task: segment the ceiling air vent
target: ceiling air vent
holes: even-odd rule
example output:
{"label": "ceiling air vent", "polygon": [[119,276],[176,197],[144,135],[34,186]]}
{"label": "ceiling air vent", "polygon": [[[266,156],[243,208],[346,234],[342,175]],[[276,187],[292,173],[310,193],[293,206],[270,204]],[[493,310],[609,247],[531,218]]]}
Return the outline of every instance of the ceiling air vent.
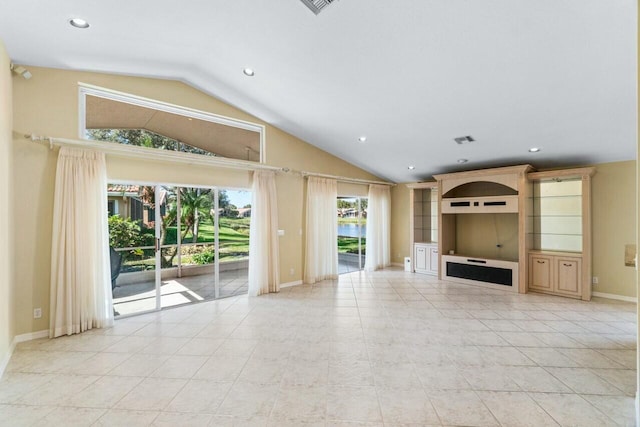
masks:
{"label": "ceiling air vent", "polygon": [[337,0],[301,0],[307,7],[317,15],[318,14],[327,6]]}
{"label": "ceiling air vent", "polygon": [[457,144],[462,145],[462,144],[466,144],[476,141],[470,136],[461,136],[463,137],[458,137],[454,138],[454,140]]}

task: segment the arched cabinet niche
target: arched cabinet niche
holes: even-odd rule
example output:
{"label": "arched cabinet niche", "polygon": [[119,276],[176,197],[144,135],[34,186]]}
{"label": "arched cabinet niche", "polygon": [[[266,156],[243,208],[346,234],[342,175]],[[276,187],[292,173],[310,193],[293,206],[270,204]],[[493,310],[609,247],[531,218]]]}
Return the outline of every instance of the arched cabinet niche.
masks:
{"label": "arched cabinet niche", "polygon": [[441,279],[462,283],[479,285],[517,292],[526,292],[526,266],[527,258],[526,235],[526,204],[528,196],[527,173],[534,169],[529,165],[516,166],[436,175],[434,177],[438,183],[440,197],[439,262]]}
{"label": "arched cabinet niche", "polygon": [[[537,172],[529,165],[514,166],[435,175],[435,182],[410,184],[412,265],[421,261],[417,252],[423,244],[430,248],[430,272],[443,280],[489,287],[523,293],[533,291],[587,300],[591,299],[591,207],[590,184],[596,168],[590,167]],[[425,272],[415,266],[415,272]]]}

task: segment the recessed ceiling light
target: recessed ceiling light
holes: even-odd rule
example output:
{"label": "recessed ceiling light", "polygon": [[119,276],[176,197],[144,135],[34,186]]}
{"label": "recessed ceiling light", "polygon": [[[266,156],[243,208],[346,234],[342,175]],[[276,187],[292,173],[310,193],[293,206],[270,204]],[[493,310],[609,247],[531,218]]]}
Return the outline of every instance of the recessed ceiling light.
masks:
{"label": "recessed ceiling light", "polygon": [[76,28],[85,29],[90,27],[89,23],[85,20],[81,18],[73,18],[69,20],[69,24],[74,27]]}
{"label": "recessed ceiling light", "polygon": [[457,163],[462,164],[467,163],[468,161],[468,159],[460,158],[462,159],[458,159],[457,162]]}
{"label": "recessed ceiling light", "polygon": [[366,136],[362,136],[358,138],[358,141],[362,143],[366,142],[367,138]]}
{"label": "recessed ceiling light", "polygon": [[529,152],[534,153],[541,151],[541,149],[537,147],[533,147],[528,150]]}
{"label": "recessed ceiling light", "polygon": [[415,168],[415,166],[411,165],[409,166],[408,167],[409,170],[414,170]]}
{"label": "recessed ceiling light", "polygon": [[255,73],[253,69],[249,68],[245,68],[243,71],[243,72],[246,76],[250,76],[251,77],[255,75]]}

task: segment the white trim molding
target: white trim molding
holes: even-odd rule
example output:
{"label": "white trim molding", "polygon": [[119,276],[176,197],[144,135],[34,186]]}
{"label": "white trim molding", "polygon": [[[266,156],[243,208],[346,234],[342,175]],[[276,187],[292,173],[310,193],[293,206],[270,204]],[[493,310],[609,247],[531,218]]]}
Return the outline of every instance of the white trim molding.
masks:
{"label": "white trim molding", "polygon": [[18,335],[14,337],[7,351],[0,361],[0,378],[1,378],[13,354],[18,343],[24,342],[36,339],[48,337],[49,332],[50,331],[46,330],[39,331],[25,334]]}
{"label": "white trim molding", "polygon": [[16,343],[15,338],[11,343],[7,351],[0,361],[0,378],[1,378],[14,352],[16,345]]}
{"label": "white trim molding", "polygon": [[42,331],[37,331],[35,332],[18,335],[14,337],[15,344],[42,338],[46,338],[50,335],[48,330],[40,330]]}
{"label": "white trim molding", "polygon": [[300,280],[296,280],[298,281],[287,282],[287,283],[280,284],[279,288],[286,288],[294,286],[302,285],[304,281]]}
{"label": "white trim molding", "polygon": [[300,171],[301,176],[306,177],[312,176],[313,177],[317,177],[333,179],[337,181],[348,183],[363,184],[372,184],[392,186],[392,187],[397,185],[391,182],[370,180],[366,179],[354,178],[349,177],[326,174],[304,171]]}
{"label": "white trim molding", "polygon": [[24,134],[25,138],[34,142],[47,143],[51,149],[53,145],[65,146],[73,146],[101,151],[109,155],[129,158],[184,163],[194,165],[200,165],[245,170],[271,170],[277,172],[288,172],[288,168],[282,168],[273,166],[269,166],[261,163],[194,154],[192,153],[163,150],[139,146],[125,145],[114,142],[85,140],[78,140],[37,135],[33,134]]}
{"label": "white trim molding", "polygon": [[86,96],[88,95],[134,105],[142,107],[210,122],[259,133],[260,137],[260,164],[266,163],[266,149],[265,145],[266,126],[259,124],[220,115],[204,111],[177,105],[165,102],[105,88],[85,83],[79,82],[79,109],[78,133],[79,138],[84,139],[86,130],[86,122],[85,118],[86,112]]}
{"label": "white trim molding", "polygon": [[615,294],[599,292],[592,292],[592,296],[616,300],[624,301],[628,302],[637,303],[638,301],[637,297],[632,297],[619,295]]}

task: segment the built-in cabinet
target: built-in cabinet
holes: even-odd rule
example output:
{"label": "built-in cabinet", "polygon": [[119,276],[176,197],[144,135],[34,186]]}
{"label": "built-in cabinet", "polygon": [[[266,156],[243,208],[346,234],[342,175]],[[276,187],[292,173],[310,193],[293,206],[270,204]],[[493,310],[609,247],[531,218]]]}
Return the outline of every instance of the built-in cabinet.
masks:
{"label": "built-in cabinet", "polygon": [[410,238],[412,271],[418,273],[436,275],[438,274],[439,257],[439,252],[437,240],[439,231],[438,220],[438,191],[436,182],[425,182],[421,183],[409,184],[410,198],[410,227],[411,233]]}
{"label": "built-in cabinet", "polygon": [[528,173],[531,190],[528,205],[527,238],[529,253],[528,289],[532,291],[548,293],[587,300],[591,300],[591,178],[595,172],[594,167]]}
{"label": "built-in cabinet", "polygon": [[473,284],[517,292],[526,292],[526,263],[527,252],[525,234],[526,203],[529,189],[526,174],[533,169],[530,165],[515,166],[436,175],[440,197],[440,215],[439,242],[440,262],[439,277],[444,280],[467,284]]}
{"label": "built-in cabinet", "polygon": [[437,243],[414,243],[414,272],[419,273],[436,275],[438,274],[439,254]]}
{"label": "built-in cabinet", "polygon": [[436,182],[410,183],[410,220],[412,269],[418,273],[437,274],[440,279],[469,284],[475,284],[524,293],[533,291],[589,300],[591,296],[591,258],[590,181],[596,169],[591,167],[537,172],[529,165],[517,166],[435,175]]}
{"label": "built-in cabinet", "polygon": [[529,278],[528,282],[529,290],[546,293],[550,293],[577,298],[581,298],[583,285],[582,276],[582,256],[560,253],[553,254],[548,252],[535,252],[533,251],[529,253]]}

